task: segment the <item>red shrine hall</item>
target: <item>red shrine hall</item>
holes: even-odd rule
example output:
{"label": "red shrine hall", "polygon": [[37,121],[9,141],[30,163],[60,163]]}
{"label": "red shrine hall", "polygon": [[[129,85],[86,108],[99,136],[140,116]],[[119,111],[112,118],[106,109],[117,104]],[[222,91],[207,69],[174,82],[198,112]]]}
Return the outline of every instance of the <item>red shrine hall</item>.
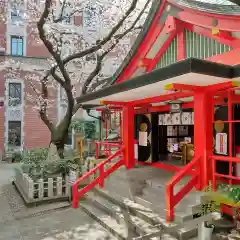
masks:
{"label": "red shrine hall", "polygon": [[[130,171],[137,164],[142,164],[174,172],[176,173],[166,186],[166,198],[167,220],[171,222],[174,218],[174,208],[193,188],[203,190],[212,182],[212,190],[216,190],[216,182],[225,182],[229,184],[239,184],[240,180],[240,82],[239,50],[240,46],[240,7],[236,5],[222,5],[203,3],[198,1],[156,0],[144,25],[143,29],[126,59],[112,78],[105,80],[101,89],[81,97],[77,101],[87,108],[95,109],[102,112],[102,140],[97,143],[96,158],[103,154],[109,157],[73,184],[73,207],[77,207],[78,201],[80,197],[97,185],[104,187],[104,180],[110,174],[124,164]],[[96,170],[100,170],[100,176],[91,183],[79,191],[78,186],[82,180],[90,175]],[[187,184],[175,194],[173,188],[185,175],[192,176]],[[105,170],[103,165],[115,158],[119,159],[109,168]],[[118,136],[112,134],[118,128]]]}

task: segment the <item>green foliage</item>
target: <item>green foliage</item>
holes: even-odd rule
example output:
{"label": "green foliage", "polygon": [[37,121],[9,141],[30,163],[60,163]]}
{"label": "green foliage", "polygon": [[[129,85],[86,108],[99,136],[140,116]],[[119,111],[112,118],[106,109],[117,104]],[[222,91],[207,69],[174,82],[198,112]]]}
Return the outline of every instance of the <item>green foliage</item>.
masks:
{"label": "green foliage", "polygon": [[[212,200],[208,200],[205,204],[202,204],[201,209],[201,214],[199,215],[205,215],[209,213],[218,211],[219,209],[219,204],[216,203],[216,202]],[[210,182],[208,186],[204,189],[204,192],[211,192],[212,190],[212,183]]]}
{"label": "green foliage", "polygon": [[205,215],[209,213],[215,212],[219,210],[219,206],[215,201],[211,200],[209,201],[208,201],[204,204],[202,204],[201,209],[201,215]]}
{"label": "green foliage", "polygon": [[240,202],[240,187],[234,187],[230,189],[227,195],[229,199],[233,200],[232,201],[236,203]]}
{"label": "green foliage", "polygon": [[21,162],[22,160],[22,153],[20,152],[13,152],[12,156],[12,160],[15,162]]}
{"label": "green foliage", "polygon": [[72,128],[78,133],[84,136],[88,139],[93,139],[95,138],[96,130],[96,121],[77,120],[76,120],[73,120],[70,126]]}
{"label": "green foliage", "polygon": [[40,148],[38,149],[33,149],[24,151],[22,154],[21,166],[21,170],[35,180],[42,178],[46,178],[51,177],[55,175],[65,175],[69,173],[70,168],[72,164],[77,164],[78,162],[78,158],[79,158],[74,151],[75,150],[66,150],[64,154],[66,158],[62,159],[57,159],[54,161],[47,161],[48,148]]}
{"label": "green foliage", "polygon": [[48,152],[48,148],[36,148],[34,149],[24,150],[22,154],[22,162],[26,164],[32,164],[39,165],[45,161],[47,157]]}

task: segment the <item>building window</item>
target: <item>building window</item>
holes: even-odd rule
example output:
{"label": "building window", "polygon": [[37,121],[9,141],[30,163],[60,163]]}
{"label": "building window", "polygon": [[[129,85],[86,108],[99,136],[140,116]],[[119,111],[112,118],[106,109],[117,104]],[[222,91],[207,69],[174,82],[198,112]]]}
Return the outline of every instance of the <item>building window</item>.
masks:
{"label": "building window", "polygon": [[84,26],[90,30],[96,30],[98,23],[98,16],[97,9],[94,7],[90,5],[88,5],[85,7],[84,16]]}
{"label": "building window", "polygon": [[68,5],[65,1],[65,5],[63,7],[63,1],[60,0],[60,13],[62,12],[61,22],[64,24],[71,24],[72,20],[72,16],[68,16],[71,14],[71,7],[70,9]]}
{"label": "building window", "polygon": [[13,83],[9,83],[9,91],[8,106],[17,106],[21,104],[22,102],[22,94],[21,83],[17,83],[11,82]]}
{"label": "building window", "polygon": [[11,36],[11,55],[19,56],[23,56],[23,37],[19,36]]}
{"label": "building window", "polygon": [[62,21],[63,24],[71,24],[71,17],[69,17],[65,14],[63,14]]}
{"label": "building window", "polygon": [[15,25],[18,25],[23,23],[23,11],[18,9],[13,8],[12,10],[11,8],[11,16],[10,14],[11,18],[11,23]]}
{"label": "building window", "polygon": [[11,146],[21,146],[21,121],[9,121],[8,124],[8,144]]}

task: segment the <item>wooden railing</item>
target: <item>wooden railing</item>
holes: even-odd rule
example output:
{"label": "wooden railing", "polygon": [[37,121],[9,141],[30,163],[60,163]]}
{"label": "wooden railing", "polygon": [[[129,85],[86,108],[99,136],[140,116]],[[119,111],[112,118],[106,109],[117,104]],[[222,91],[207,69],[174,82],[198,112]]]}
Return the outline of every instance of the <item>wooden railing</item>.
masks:
{"label": "wooden railing", "polygon": [[212,179],[212,190],[215,191],[216,191],[217,186],[216,185],[217,178],[227,179],[229,180],[228,183],[230,184],[234,183],[232,182],[234,181],[239,184],[240,182],[240,177],[235,176],[234,177],[232,173],[232,169],[233,168],[229,169],[229,174],[218,174],[216,171],[216,162],[219,161],[229,162],[231,166],[233,164],[231,163],[236,163],[240,164],[240,159],[239,157],[221,156],[217,155],[213,155],[209,157],[212,163],[212,175],[211,173]]}
{"label": "wooden railing", "polygon": [[[118,168],[124,164],[123,156],[122,155],[123,151],[123,147],[121,147],[118,151],[100,163],[95,167],[88,172],[77,180],[78,181],[75,181],[72,187],[73,194],[72,205],[73,209],[78,207],[78,203],[81,197],[86,193],[91,190],[97,185],[101,186],[99,187],[104,187],[104,179],[108,177],[111,173],[118,169]],[[93,179],[91,183],[87,185],[80,189],[78,189],[80,184],[86,179],[95,174],[98,170],[99,172],[99,176],[95,179]],[[116,159],[114,158],[119,158],[117,162],[110,166],[109,168],[105,169],[105,165],[112,161],[110,160]]]}
{"label": "wooden railing", "polygon": [[[191,162],[190,162],[172,178],[166,186],[166,219],[169,223],[170,222],[174,220],[174,208],[191,190],[195,187],[199,186],[200,176],[199,165],[200,161],[200,157],[195,156],[192,160]],[[177,192],[179,193],[174,194],[174,186],[181,181],[183,177],[189,174],[190,172],[192,176],[192,177],[190,181]],[[195,169],[194,171],[192,170]]]}
{"label": "wooden railing", "polygon": [[[104,155],[110,156],[112,153],[112,148],[114,147],[119,149],[122,145],[122,143],[121,142],[117,142],[101,141],[97,141],[95,142],[96,146],[96,159],[98,159],[101,151],[102,151],[106,154]],[[101,147],[103,146],[106,148],[102,150]]]}

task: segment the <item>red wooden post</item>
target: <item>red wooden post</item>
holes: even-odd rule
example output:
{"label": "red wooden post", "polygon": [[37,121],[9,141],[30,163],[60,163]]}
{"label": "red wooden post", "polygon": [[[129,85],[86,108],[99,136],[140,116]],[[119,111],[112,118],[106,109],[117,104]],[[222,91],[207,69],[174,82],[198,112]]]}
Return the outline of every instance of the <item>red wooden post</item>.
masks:
{"label": "red wooden post", "polygon": [[[233,113],[232,98],[233,92],[230,90],[228,90],[228,114],[229,130],[229,157],[233,157],[233,121],[232,123],[233,117]],[[229,175],[232,176],[232,169],[233,165],[231,159],[229,162]],[[232,184],[232,179],[229,179],[229,184],[233,185]]]}
{"label": "red wooden post", "polygon": [[167,186],[166,189],[166,221],[168,222],[172,222],[174,219],[174,210],[173,199],[174,201],[173,196],[174,198],[173,193],[173,186]]}
{"label": "red wooden post", "polygon": [[194,94],[194,148],[195,156],[200,156],[200,180],[199,184],[200,189],[203,189],[208,186],[209,180],[212,179],[211,174],[211,161],[209,158],[210,155],[212,155],[213,141],[213,128],[212,124],[213,120],[212,121],[213,113],[212,115],[213,107],[213,93],[207,93],[203,91],[196,91]]}
{"label": "red wooden post", "polygon": [[79,203],[78,205],[79,199],[77,198],[78,194],[78,186],[77,185],[73,185],[72,188],[72,198],[73,196],[72,203],[72,207],[74,208],[78,208],[78,207]]}
{"label": "red wooden post", "polygon": [[101,165],[99,169],[100,173],[99,176],[100,178],[99,187],[102,188],[104,187],[104,165]]}
{"label": "red wooden post", "polygon": [[135,163],[134,154],[134,107],[132,106],[127,106],[123,107],[123,134],[124,154],[124,159],[126,168],[130,169],[134,167]]}
{"label": "red wooden post", "polygon": [[122,111],[120,111],[119,116],[119,124],[120,134],[120,138],[122,142],[123,131],[122,126]]}

